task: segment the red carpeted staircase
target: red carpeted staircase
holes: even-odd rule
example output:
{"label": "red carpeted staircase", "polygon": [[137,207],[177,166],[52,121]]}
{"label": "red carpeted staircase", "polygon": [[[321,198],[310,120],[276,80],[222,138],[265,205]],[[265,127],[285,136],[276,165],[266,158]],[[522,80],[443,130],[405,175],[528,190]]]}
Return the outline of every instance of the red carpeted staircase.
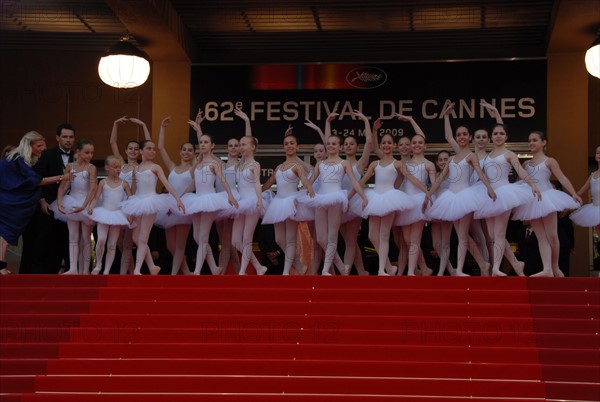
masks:
{"label": "red carpeted staircase", "polygon": [[0,401],[104,402],[205,401],[312,401],[532,401],[543,400],[600,401],[600,281],[596,279],[515,278],[299,277],[222,277],[44,276],[13,275],[0,277]]}

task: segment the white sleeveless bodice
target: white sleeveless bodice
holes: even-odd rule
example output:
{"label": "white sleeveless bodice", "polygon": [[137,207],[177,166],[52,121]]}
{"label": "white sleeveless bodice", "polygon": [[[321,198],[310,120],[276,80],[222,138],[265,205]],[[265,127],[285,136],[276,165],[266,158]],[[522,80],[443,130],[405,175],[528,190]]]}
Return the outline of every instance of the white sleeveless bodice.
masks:
{"label": "white sleeveless bodice", "polygon": [[[346,174],[342,179],[342,189],[346,190],[349,192],[353,189],[352,184],[349,177]],[[355,165],[352,165],[352,171],[356,180],[360,180],[361,176],[360,172],[358,170],[357,164],[353,164]]]}
{"label": "white sleeveless bodice", "polygon": [[[229,186],[234,196],[237,191],[236,176],[236,165],[232,165],[222,170],[225,180]],[[224,192],[225,189],[220,179],[216,179],[215,185],[217,192]]]}
{"label": "white sleeveless bodice", "polygon": [[119,210],[120,204],[125,198],[126,194],[122,184],[114,188],[110,186],[105,182],[102,193],[102,207],[110,211],[114,211]]}
{"label": "white sleeveless bodice", "polygon": [[193,179],[189,169],[188,169],[181,173],[177,173],[174,168],[170,173],[168,177],[169,182],[173,187],[176,193],[180,196],[182,196],[184,192],[189,186],[192,183]]}
{"label": "white sleeveless bodice", "polygon": [[131,171],[125,172],[121,171],[119,175],[119,178],[124,181],[127,182],[131,189],[133,180],[133,175],[134,171],[132,169]]}
{"label": "white sleeveless bodice", "polygon": [[88,171],[84,169],[80,172],[74,172],[75,176],[70,184],[70,191],[69,195],[75,199],[80,200],[85,200],[89,191],[90,187],[89,182],[89,175]]}
{"label": "white sleeveless bodice", "polygon": [[136,184],[136,196],[141,197],[145,197],[153,195],[156,195],[156,188],[157,178],[155,174],[149,169],[143,171],[139,171],[139,170],[135,172]]}
{"label": "white sleeveless bodice", "polygon": [[276,196],[279,198],[286,198],[291,195],[295,194],[298,190],[299,180],[298,176],[293,172],[292,168],[288,168],[290,169],[284,170],[278,169],[275,173],[275,178],[277,186],[277,192]]}
{"label": "white sleeveless bodice", "polygon": [[321,194],[325,194],[341,190],[342,188],[342,183],[345,172],[341,162],[334,164],[326,164],[325,162],[321,162],[319,166],[319,178],[321,179],[320,183],[319,192]]}
{"label": "white sleeveless bodice", "polygon": [[529,163],[525,167],[529,177],[533,179],[541,193],[547,190],[554,189],[553,185],[551,184],[550,179],[552,174],[546,164],[547,157],[545,160],[539,163],[535,166]]}
{"label": "white sleeveless bodice", "polygon": [[600,177],[596,178],[592,177],[590,179],[590,190],[592,198],[592,201],[593,205],[600,206]]}
{"label": "white sleeveless bodice", "polygon": [[504,153],[492,158],[490,155],[484,160],[483,167],[484,172],[489,181],[491,186],[495,189],[502,186],[509,184],[508,178],[512,167],[505,157],[505,153]]}
{"label": "white sleeveless bodice", "polygon": [[[427,182],[428,175],[425,166],[425,161],[419,164],[415,164],[410,162],[406,164],[408,173],[412,175],[418,179],[422,183],[426,186]],[[405,183],[402,190],[409,194],[417,194],[422,193],[422,190],[417,187],[416,185],[409,181],[405,177],[403,183]]]}
{"label": "white sleeveless bodice", "polygon": [[386,166],[382,166],[380,161],[375,168],[375,182],[374,191],[378,193],[382,193],[390,190],[394,190],[394,184],[398,174],[393,162]]}
{"label": "white sleeveless bodice", "polygon": [[209,163],[204,165],[197,167],[195,171],[195,181],[196,195],[200,195],[216,193],[215,184],[216,175],[211,171]]}
{"label": "white sleeveless bodice", "polygon": [[255,187],[256,183],[259,179],[253,172],[250,168],[250,164],[247,164],[244,168],[236,170],[236,178],[238,190],[241,198],[250,197],[256,197],[256,192]]}
{"label": "white sleeveless bodice", "polygon": [[449,183],[448,189],[453,192],[456,193],[469,187],[470,185],[472,173],[472,166],[467,162],[465,157],[458,163],[454,161],[454,157],[449,163],[449,172],[447,180]]}

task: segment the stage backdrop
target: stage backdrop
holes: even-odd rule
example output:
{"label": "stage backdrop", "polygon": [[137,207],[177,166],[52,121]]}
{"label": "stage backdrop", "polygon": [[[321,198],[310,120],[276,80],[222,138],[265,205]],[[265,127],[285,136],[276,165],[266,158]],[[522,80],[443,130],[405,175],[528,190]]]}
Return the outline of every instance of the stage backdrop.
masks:
{"label": "stage backdrop", "polygon": [[[413,117],[425,132],[429,143],[444,143],[442,110],[448,102],[456,102],[452,125],[465,124],[472,129],[493,127],[494,119],[479,103],[482,98],[495,105],[509,128],[509,142],[526,141],[531,130],[546,130],[546,61],[542,60],[522,61],[458,62],[393,64],[278,65],[238,66],[194,66],[192,70],[192,109],[189,116],[195,116],[199,107],[207,115],[202,129],[214,136],[217,144],[225,144],[228,138],[244,136],[244,124],[232,111],[238,106],[250,117],[254,134],[262,144],[281,145],[283,133],[290,123],[301,144],[312,144],[319,141],[318,134],[303,124],[308,119],[323,128],[326,116],[336,108],[340,115],[332,124],[333,134],[361,136],[364,131],[362,122],[353,119],[350,113],[354,109],[359,109],[373,121],[379,117],[387,119],[398,113]],[[414,133],[409,124],[394,119],[385,121],[379,135],[389,132],[397,136]],[[190,139],[195,143],[195,136],[190,134]]]}

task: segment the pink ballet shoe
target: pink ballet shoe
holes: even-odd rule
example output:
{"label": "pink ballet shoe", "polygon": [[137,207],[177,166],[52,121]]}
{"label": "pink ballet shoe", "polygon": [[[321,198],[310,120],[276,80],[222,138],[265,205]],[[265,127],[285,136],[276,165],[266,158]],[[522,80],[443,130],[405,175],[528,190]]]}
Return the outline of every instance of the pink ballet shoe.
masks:
{"label": "pink ballet shoe", "polygon": [[503,272],[499,270],[493,270],[492,275],[492,276],[497,277],[506,277],[507,275]]}
{"label": "pink ballet shoe", "polygon": [[455,276],[460,277],[469,277],[470,275],[465,273],[461,271],[456,270]]}
{"label": "pink ballet shoe", "polygon": [[350,273],[352,266],[350,265],[344,265],[344,267],[342,271],[341,270],[341,275],[346,276],[348,276]]}
{"label": "pink ballet shoe", "polygon": [[257,275],[261,275],[259,276],[265,275],[265,274],[268,270],[269,269],[265,266],[262,266],[262,265],[257,268],[256,269]]}
{"label": "pink ballet shoe", "polygon": [[78,274],[77,270],[71,269],[70,270],[63,272],[62,275],[78,275]]}
{"label": "pink ballet shoe", "polygon": [[388,273],[384,271],[386,270],[378,272],[378,276],[390,276],[390,274],[388,274]]}
{"label": "pink ballet shoe", "polygon": [[158,275],[161,269],[159,266],[155,266],[149,269],[152,276],[153,275]]}
{"label": "pink ballet shoe", "polygon": [[98,266],[94,268],[91,272],[92,275],[98,275],[100,273],[101,269],[102,268]]}

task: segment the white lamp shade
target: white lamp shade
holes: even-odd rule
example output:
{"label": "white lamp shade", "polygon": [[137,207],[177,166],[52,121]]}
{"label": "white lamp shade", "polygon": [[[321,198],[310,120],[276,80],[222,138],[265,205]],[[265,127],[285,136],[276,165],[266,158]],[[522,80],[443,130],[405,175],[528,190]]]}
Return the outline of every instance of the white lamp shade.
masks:
{"label": "white lamp shade", "polygon": [[146,59],[133,55],[128,55],[119,54],[115,55],[109,55],[101,58],[98,67],[98,73],[102,81],[108,85],[118,88],[132,88],[142,85],[148,78],[150,71],[150,64]]}
{"label": "white lamp shade", "polygon": [[600,78],[600,38],[597,38],[592,45],[587,51],[585,57],[585,62],[587,70],[591,75],[597,78]]}

